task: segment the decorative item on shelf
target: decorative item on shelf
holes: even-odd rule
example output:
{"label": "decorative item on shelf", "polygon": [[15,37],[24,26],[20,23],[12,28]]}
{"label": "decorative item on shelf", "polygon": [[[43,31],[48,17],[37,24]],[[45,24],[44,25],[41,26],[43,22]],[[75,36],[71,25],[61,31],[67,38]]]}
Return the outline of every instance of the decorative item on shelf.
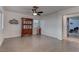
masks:
{"label": "decorative item on shelf", "polygon": [[11,24],[18,24],[18,20],[14,19],[13,19],[8,22]]}

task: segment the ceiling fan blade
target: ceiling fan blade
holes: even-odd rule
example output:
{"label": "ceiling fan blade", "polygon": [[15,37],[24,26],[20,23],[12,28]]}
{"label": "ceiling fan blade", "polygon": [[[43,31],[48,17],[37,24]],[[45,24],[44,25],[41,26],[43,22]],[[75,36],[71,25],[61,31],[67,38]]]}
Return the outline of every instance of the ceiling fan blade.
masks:
{"label": "ceiling fan blade", "polygon": [[38,13],[36,14],[40,16],[40,14]]}
{"label": "ceiling fan blade", "polygon": [[40,16],[42,12],[43,14],[43,11],[36,12],[38,11],[36,10],[40,7],[34,6],[33,7],[32,12],[34,13],[38,13],[36,14]]}
{"label": "ceiling fan blade", "polygon": [[41,12],[37,12],[39,13],[43,13],[43,11],[39,11]]}

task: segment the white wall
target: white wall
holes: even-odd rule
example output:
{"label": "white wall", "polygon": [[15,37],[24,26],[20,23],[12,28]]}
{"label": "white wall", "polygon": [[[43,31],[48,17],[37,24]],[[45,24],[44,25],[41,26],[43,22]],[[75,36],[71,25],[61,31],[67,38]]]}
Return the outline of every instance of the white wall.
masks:
{"label": "white wall", "polygon": [[[29,15],[26,15],[14,12],[5,11],[5,23],[4,21],[5,25],[4,23],[5,28],[4,33],[5,38],[15,37],[20,36],[21,36],[21,19],[22,17],[29,18],[38,19],[40,18]],[[14,18],[19,21],[19,24],[11,24],[10,25],[9,20],[13,19]]]}
{"label": "white wall", "polygon": [[47,35],[53,37],[55,37],[61,40],[62,40],[62,20],[64,15],[70,14],[79,13],[79,7],[76,7],[72,8],[61,11],[55,13],[47,16],[42,17],[41,20],[42,18],[41,22],[42,34]]}
{"label": "white wall", "polygon": [[3,33],[2,26],[2,13],[0,11],[0,47],[1,45],[3,40],[3,36],[2,33],[3,35],[2,31]]}
{"label": "white wall", "polygon": [[0,7],[0,47],[2,44],[4,39],[3,34],[3,19],[4,21],[3,17],[4,11],[3,7]]}
{"label": "white wall", "polygon": [[59,37],[59,34],[57,33],[61,32],[57,29],[61,28],[59,26],[59,20],[57,20],[58,16],[56,14],[52,14],[54,15],[47,16],[41,20],[42,33],[44,35],[45,35],[57,38]]}

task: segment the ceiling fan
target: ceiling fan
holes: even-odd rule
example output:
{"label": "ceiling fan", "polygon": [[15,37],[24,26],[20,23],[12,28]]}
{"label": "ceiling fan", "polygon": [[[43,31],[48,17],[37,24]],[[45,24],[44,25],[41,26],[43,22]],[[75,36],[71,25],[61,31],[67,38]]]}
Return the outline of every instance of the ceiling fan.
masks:
{"label": "ceiling fan", "polygon": [[32,12],[33,10],[33,15],[39,15],[39,16],[44,12],[42,11],[38,11],[36,10],[40,8],[36,6],[33,6]]}

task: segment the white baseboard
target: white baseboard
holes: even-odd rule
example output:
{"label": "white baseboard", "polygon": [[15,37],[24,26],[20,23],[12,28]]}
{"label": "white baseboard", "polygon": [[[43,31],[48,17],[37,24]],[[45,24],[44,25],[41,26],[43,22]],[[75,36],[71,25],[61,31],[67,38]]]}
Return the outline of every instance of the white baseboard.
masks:
{"label": "white baseboard", "polygon": [[41,35],[44,35],[50,37],[55,38],[59,40],[63,40],[61,39],[60,38],[49,35],[41,33],[43,34]]}
{"label": "white baseboard", "polygon": [[12,36],[4,36],[4,38],[11,38],[16,37],[20,37],[22,35],[14,35]]}

